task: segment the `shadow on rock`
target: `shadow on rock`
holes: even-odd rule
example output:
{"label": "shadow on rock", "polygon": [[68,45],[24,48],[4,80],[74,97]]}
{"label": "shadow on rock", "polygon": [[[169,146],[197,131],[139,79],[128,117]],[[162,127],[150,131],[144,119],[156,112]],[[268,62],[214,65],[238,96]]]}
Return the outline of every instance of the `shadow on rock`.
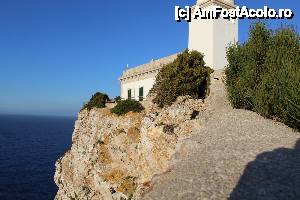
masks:
{"label": "shadow on rock", "polygon": [[232,200],[236,200],[240,199],[247,200],[263,200],[300,199],[300,140],[298,140],[294,148],[295,149],[279,148],[274,150],[270,152],[265,152],[257,156],[255,160],[249,163],[248,164],[243,174],[234,190],[232,192],[229,199]]}

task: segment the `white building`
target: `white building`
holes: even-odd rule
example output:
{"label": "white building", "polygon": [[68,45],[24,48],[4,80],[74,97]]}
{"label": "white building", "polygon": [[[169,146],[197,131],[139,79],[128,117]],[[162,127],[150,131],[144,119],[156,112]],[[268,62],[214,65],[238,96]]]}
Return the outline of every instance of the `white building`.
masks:
{"label": "white building", "polygon": [[[218,19],[201,19],[193,20],[189,24],[189,29],[188,48],[191,50],[196,50],[204,54],[204,58],[206,65],[214,69],[222,69],[227,65],[226,52],[226,48],[230,43],[234,43],[238,41],[238,20],[229,20],[220,18]],[[178,54],[176,54],[156,60],[152,60],[151,62],[124,71],[122,77],[120,78],[121,88],[121,99],[128,99],[143,100],[148,94],[153,85],[154,85],[156,76],[161,68],[165,65],[175,60]],[[215,6],[220,6],[223,8],[230,9],[235,8],[234,0],[197,0],[197,5],[203,9],[209,9]]]}
{"label": "white building", "polygon": [[[188,48],[191,50],[196,50],[204,54],[204,60],[206,65],[214,69],[220,69],[224,68],[227,64],[226,53],[226,48],[230,43],[234,43],[238,41],[238,19],[231,20],[220,18],[218,19],[202,19],[192,20],[189,24],[189,44]],[[198,6],[203,9],[211,9],[215,6],[220,6],[227,9],[235,9],[234,0],[198,0],[197,3]]]}
{"label": "white building", "polygon": [[176,54],[156,60],[152,60],[152,61],[146,64],[141,65],[137,67],[129,69],[123,72],[123,74],[121,78],[120,77],[121,87],[121,98],[124,99],[128,99],[143,100],[148,94],[155,82],[155,78],[161,68],[165,65],[173,61],[177,58],[177,54]]}

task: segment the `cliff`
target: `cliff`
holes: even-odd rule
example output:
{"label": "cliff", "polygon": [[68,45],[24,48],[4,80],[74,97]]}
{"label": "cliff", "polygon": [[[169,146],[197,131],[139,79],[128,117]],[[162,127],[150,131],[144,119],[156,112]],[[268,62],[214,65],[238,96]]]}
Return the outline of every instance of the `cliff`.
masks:
{"label": "cliff", "polygon": [[157,107],[149,101],[144,102],[145,111],[141,113],[129,113],[124,116],[119,117],[111,113],[108,108],[100,109],[84,110],[79,113],[75,126],[72,138],[72,148],[65,155],[56,162],[55,182],[59,188],[55,200],[72,199],[106,199],[136,199],[141,198],[146,191],[150,188],[153,177],[160,174],[167,172],[175,152],[184,153],[184,150],[180,150],[182,140],[190,136],[194,129],[198,129],[200,125],[198,115],[205,108],[205,104],[200,100],[194,100],[187,97],[179,97],[175,103],[171,106],[163,109]]}
{"label": "cliff", "polygon": [[85,200],[102,199],[142,199],[146,200],[159,199],[165,200],[200,199],[279,199],[300,199],[300,172],[300,137],[299,133],[281,123],[265,118],[252,111],[233,109],[228,101],[224,84],[222,71],[215,71],[211,78],[210,93],[204,104],[201,100],[193,100],[186,97],[180,97],[172,106],[162,109],[157,108],[149,101],[144,102],[145,111],[141,113],[130,113],[122,117],[118,117],[110,113],[109,109],[94,109],[89,112],[85,110],[79,113],[74,129],[72,148],[56,164],[55,180],[59,190],[56,196],[56,200],[67,199]]}

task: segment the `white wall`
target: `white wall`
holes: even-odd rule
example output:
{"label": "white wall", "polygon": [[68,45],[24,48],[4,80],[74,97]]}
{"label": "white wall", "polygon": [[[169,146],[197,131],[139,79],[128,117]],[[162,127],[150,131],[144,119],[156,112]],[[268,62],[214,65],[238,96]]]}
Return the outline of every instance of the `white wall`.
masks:
{"label": "white wall", "polygon": [[144,93],[144,99],[148,94],[149,92],[152,88],[154,84],[155,80],[155,78],[149,78],[147,79],[142,80],[138,80],[131,82],[125,83],[121,83],[121,98],[123,99],[127,99],[128,97],[128,90],[131,89],[132,93],[131,91],[132,96],[135,100],[139,100],[138,95],[139,97],[139,88],[143,87]]}
{"label": "white wall", "polygon": [[[204,60],[206,63],[206,65],[214,69],[223,69],[227,64],[226,49],[230,43],[238,42],[238,19],[233,22],[226,19],[220,18],[218,19],[198,19],[193,21],[189,23],[189,50],[196,50],[204,54]],[[212,5],[206,8],[208,9],[212,8]]]}
{"label": "white wall", "polygon": [[233,44],[238,41],[238,20],[231,21],[226,19],[221,18],[219,19],[214,20],[214,37],[213,44],[214,48],[213,57],[213,63],[214,69],[223,69],[228,63],[227,59],[226,52],[227,47],[231,44]]}
{"label": "white wall", "polygon": [[196,50],[204,54],[204,60],[207,66],[213,67],[213,36],[214,38],[213,29],[213,24],[211,19],[207,20],[203,19],[198,19],[196,20],[192,20],[189,24],[189,41],[188,48],[191,50]]}

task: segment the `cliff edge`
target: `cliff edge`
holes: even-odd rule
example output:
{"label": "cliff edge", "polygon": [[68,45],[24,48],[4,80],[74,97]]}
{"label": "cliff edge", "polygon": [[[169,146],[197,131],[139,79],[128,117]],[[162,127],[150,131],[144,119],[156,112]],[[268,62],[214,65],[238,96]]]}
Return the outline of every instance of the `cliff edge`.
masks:
{"label": "cliff edge", "polygon": [[144,102],[146,110],[141,113],[130,113],[122,117],[118,117],[110,113],[109,109],[94,109],[89,112],[85,110],[79,113],[74,129],[72,149],[56,162],[55,181],[59,188],[56,200],[67,199],[150,199],[233,199],[300,199],[300,137],[299,133],[278,122],[264,118],[253,112],[244,110],[233,109],[227,100],[222,71],[216,71],[212,76],[211,80],[210,95],[204,103],[200,100],[193,100],[187,97],[181,97],[171,106],[163,109],[159,109],[149,101]]}
{"label": "cliff edge", "polygon": [[188,97],[179,97],[175,103],[171,106],[163,109],[157,107],[149,101],[143,102],[145,109],[142,113],[129,113],[124,116],[117,116],[111,113],[108,108],[100,109],[84,110],[79,113],[75,126],[72,138],[72,148],[65,155],[56,162],[55,182],[59,188],[55,199],[59,200],[68,199],[106,199],[138,199],[149,189],[151,180],[154,176],[167,172],[173,156],[180,146],[180,141],[190,136],[193,131],[199,128],[198,114],[206,107],[202,100],[194,100]]}

